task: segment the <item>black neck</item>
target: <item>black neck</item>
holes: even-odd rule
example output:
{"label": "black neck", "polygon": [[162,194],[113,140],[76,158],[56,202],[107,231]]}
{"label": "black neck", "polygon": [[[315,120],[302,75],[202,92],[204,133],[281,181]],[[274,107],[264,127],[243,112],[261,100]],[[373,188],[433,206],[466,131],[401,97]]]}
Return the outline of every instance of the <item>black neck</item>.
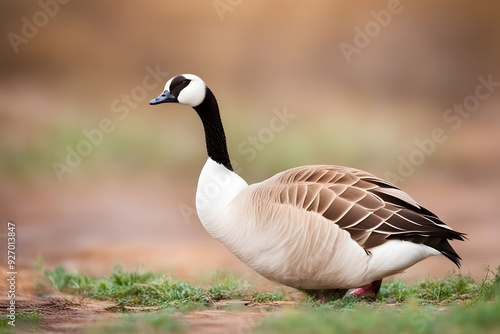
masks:
{"label": "black neck", "polygon": [[221,119],[217,102],[211,90],[207,86],[206,91],[206,95],[204,100],[201,104],[194,108],[202,121],[205,133],[206,144],[208,157],[209,157],[216,162],[225,166],[228,170],[233,171],[230,161],[227,147],[225,135]]}

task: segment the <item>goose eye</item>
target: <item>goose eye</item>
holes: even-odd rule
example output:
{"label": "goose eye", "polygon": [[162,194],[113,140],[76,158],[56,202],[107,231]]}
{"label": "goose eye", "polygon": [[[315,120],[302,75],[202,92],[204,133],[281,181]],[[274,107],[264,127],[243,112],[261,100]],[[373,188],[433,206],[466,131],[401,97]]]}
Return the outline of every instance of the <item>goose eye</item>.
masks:
{"label": "goose eye", "polygon": [[187,85],[190,81],[191,80],[186,80],[188,79],[184,80],[183,80],[182,84],[183,84]]}

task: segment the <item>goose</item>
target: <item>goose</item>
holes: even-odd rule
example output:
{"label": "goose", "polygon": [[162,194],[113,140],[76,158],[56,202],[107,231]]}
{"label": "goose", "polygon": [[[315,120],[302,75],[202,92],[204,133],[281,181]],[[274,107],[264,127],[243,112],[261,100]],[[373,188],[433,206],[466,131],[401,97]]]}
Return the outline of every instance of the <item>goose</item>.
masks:
{"label": "goose", "polygon": [[202,224],[208,233],[244,263],[265,278],[305,292],[313,297],[323,301],[344,296],[348,291],[356,297],[377,296],[383,278],[400,273],[420,261],[434,255],[443,255],[459,267],[461,259],[450,244],[450,240],[464,240],[465,234],[451,229],[433,213],[421,206],[409,195],[394,185],[367,172],[353,168],[330,165],[312,165],[293,168],[279,173],[264,181],[250,185],[234,172],[228,153],[225,134],[216,97],[201,78],[192,74],[182,74],[168,80],[162,93],[148,104],[177,103],[193,107],[203,124],[208,158],[199,177],[196,193],[196,210]]}

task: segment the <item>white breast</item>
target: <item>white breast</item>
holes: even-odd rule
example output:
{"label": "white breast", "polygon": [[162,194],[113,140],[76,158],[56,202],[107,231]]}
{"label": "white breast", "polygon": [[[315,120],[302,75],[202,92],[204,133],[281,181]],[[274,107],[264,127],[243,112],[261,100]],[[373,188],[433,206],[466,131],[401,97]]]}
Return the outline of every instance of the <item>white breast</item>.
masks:
{"label": "white breast", "polygon": [[249,186],[242,178],[222,165],[213,161],[212,159],[208,158],[200,174],[196,195],[196,204],[197,212],[201,222],[207,231],[215,238],[221,241],[232,231],[233,225],[237,222],[227,222],[227,212],[233,199],[245,189]]}

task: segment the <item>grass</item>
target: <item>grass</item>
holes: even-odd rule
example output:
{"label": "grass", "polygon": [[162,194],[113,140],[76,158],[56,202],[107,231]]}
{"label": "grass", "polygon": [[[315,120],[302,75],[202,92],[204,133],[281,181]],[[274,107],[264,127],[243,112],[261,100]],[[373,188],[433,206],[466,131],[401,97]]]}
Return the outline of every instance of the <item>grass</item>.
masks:
{"label": "grass", "polygon": [[[320,303],[309,298],[297,302],[292,310],[281,313],[264,313],[265,318],[253,329],[255,333],[320,333],[343,332],[397,333],[406,332],[432,333],[449,332],[464,333],[468,332],[483,333],[492,333],[500,330],[500,267],[494,271],[487,269],[484,276],[479,279],[457,273],[436,281],[426,280],[410,285],[400,280],[393,280],[383,284],[377,301],[359,300],[349,295],[341,299]],[[78,273],[71,273],[59,267],[52,271],[45,270],[46,276],[58,290],[84,298],[93,298],[112,301],[123,307],[120,311],[130,311],[126,306],[156,306],[160,310],[150,313],[124,314],[117,321],[90,328],[89,333],[121,333],[134,332],[155,333],[183,331],[187,328],[181,323],[182,319],[178,312],[171,319],[172,312],[215,307],[214,301],[244,299],[259,303],[269,303],[287,299],[283,291],[252,292],[247,283],[231,274],[216,272],[206,285],[198,286],[160,274],[148,272],[127,272],[117,266],[110,276],[94,278]]]}
{"label": "grass", "polygon": [[92,298],[116,302],[118,306],[125,307],[155,306],[163,308],[185,308],[189,309],[205,307],[216,301],[224,299],[237,299],[242,297],[246,294],[247,283],[232,275],[218,272],[213,275],[210,285],[206,287],[195,286],[185,281],[174,279],[163,274],[148,272],[131,272],[125,271],[117,266],[109,277],[93,278],[84,274],[67,272],[63,267],[57,267],[54,271],[46,270],[45,275],[57,290],[84,298]]}
{"label": "grass", "polygon": [[12,328],[21,328],[28,331],[36,332],[36,329],[40,327],[40,322],[43,318],[42,314],[36,309],[32,311],[17,311],[15,318],[15,327],[8,324],[13,319],[10,319],[6,316],[0,316],[0,334],[7,333],[11,333]]}
{"label": "grass", "polygon": [[406,301],[410,298],[416,298],[422,301],[423,304],[430,303],[428,304],[439,303],[444,305],[456,302],[472,294],[477,294],[481,285],[476,282],[474,278],[460,274],[451,274],[451,276],[432,282],[428,278],[412,286],[408,286],[403,280],[393,280],[383,285],[380,291],[379,299],[385,302],[392,303],[397,302],[401,303]]}
{"label": "grass", "polygon": [[397,309],[381,308],[379,306],[363,304],[352,310],[346,311],[319,310],[304,312],[290,312],[281,317],[272,316],[265,320],[254,332],[259,333],[334,333],[338,332],[373,333],[478,333],[492,333],[500,328],[500,300],[496,299],[493,303],[481,303],[470,306],[458,306],[446,311],[441,311],[434,308],[422,308],[419,304],[410,303]]}
{"label": "grass", "polygon": [[237,299],[240,299],[245,297],[247,290],[249,286],[247,282],[239,279],[234,275],[218,271],[212,276],[212,277],[210,286],[207,289],[208,296],[209,300]]}
{"label": "grass", "polygon": [[351,296],[322,304],[309,300],[297,311],[288,312],[281,316],[272,315],[267,318],[255,329],[255,333],[334,333],[339,332],[376,333],[491,333],[500,331],[500,266],[495,272],[488,270],[483,278],[478,281],[470,276],[455,274],[434,282],[427,280],[409,286],[399,279],[383,284],[378,301],[374,302],[359,301]]}
{"label": "grass", "polygon": [[[213,274],[207,287],[198,287],[181,280],[177,280],[167,276],[150,272],[141,273],[124,271],[118,265],[109,277],[93,278],[85,274],[69,272],[60,266],[52,270],[45,270],[45,275],[52,284],[58,291],[68,293],[83,298],[93,298],[101,300],[110,300],[115,302],[120,306],[147,306],[176,307],[200,304],[199,306],[206,306],[213,302],[221,300],[240,299],[248,297],[248,283],[231,274],[217,271]],[[284,292],[272,291],[268,292],[254,292],[250,295],[253,302],[264,303],[282,301],[286,299]]]}
{"label": "grass", "polygon": [[251,297],[251,298],[253,302],[262,303],[267,303],[286,300],[286,296],[284,292],[271,291],[269,292],[254,292]]}

